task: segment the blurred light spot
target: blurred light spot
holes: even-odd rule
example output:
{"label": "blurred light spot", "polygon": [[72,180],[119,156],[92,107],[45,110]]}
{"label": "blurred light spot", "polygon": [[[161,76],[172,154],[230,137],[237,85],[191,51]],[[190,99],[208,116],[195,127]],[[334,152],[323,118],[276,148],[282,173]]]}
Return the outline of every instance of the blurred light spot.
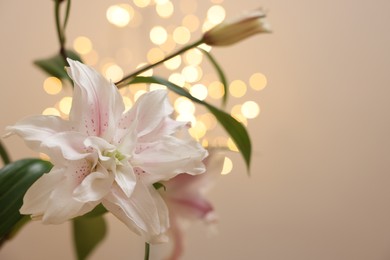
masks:
{"label": "blurred light spot", "polygon": [[154,63],[163,59],[165,55],[163,51],[159,48],[153,48],[149,50],[147,54],[147,59],[149,62],[150,63]]}
{"label": "blurred light spot", "polygon": [[193,114],[189,114],[183,113],[185,114],[179,114],[176,118],[177,121],[184,122],[190,122],[192,126],[193,125],[196,123],[196,120]]}
{"label": "blurred light spot", "polygon": [[205,100],[208,94],[208,92],[207,87],[202,84],[196,84],[190,88],[190,94],[200,100]]}
{"label": "blurred light spot", "polygon": [[226,157],[225,156],[223,167],[221,174],[223,175],[227,175],[228,174],[232,171],[233,167],[233,164],[230,158]]}
{"label": "blurred light spot", "polygon": [[[149,77],[147,76],[152,76],[153,74],[153,69],[150,69],[138,75],[138,76]],[[147,65],[147,63],[143,63],[139,64],[136,68],[138,69],[142,67]]]}
{"label": "blurred light spot", "polygon": [[203,55],[201,51],[197,49],[191,49],[184,54],[184,58],[187,64],[195,66],[195,65],[199,65],[202,61],[203,59]]}
{"label": "blurred light spot", "polygon": [[63,97],[60,101],[59,104],[59,108],[62,113],[66,115],[69,115],[69,113],[71,109],[72,101],[72,97],[66,96],[67,97]]}
{"label": "blurred light spot", "polygon": [[134,95],[134,102],[136,102],[140,97],[146,93],[148,92],[145,90],[138,90]]}
{"label": "blurred light spot", "polygon": [[187,98],[183,97],[179,97],[175,100],[174,105],[175,111],[180,114],[188,114],[193,115],[195,112],[195,106],[192,101],[191,101]]}
{"label": "blurred light spot", "polygon": [[188,14],[195,13],[197,9],[197,1],[180,0],[180,8],[183,14]]}
{"label": "blurred light spot", "polygon": [[43,153],[39,153],[40,160],[41,159],[46,161],[50,161],[50,158],[47,154]]}
{"label": "blurred light spot", "polygon": [[47,115],[60,116],[60,112],[58,111],[59,110],[53,107],[49,107],[45,109],[42,113],[42,115]]}
{"label": "blurred light spot", "polygon": [[152,85],[151,83],[149,87],[150,91],[152,91],[162,89],[167,89],[167,87],[163,85],[154,83],[152,83]]}
{"label": "blurred light spot", "polygon": [[124,95],[123,100],[125,107],[125,111],[129,110],[133,105],[133,103],[131,99],[129,97],[125,96]]}
{"label": "blurred light spot", "polygon": [[225,9],[221,6],[219,5],[215,5],[211,7],[210,7],[208,11],[207,12],[207,18],[211,23],[215,25],[220,23],[225,19],[226,13]]}
{"label": "blurred light spot", "polygon": [[227,144],[228,148],[232,151],[236,151],[237,152],[239,151],[234,141],[230,138],[228,138]]}
{"label": "blurred light spot", "polygon": [[163,18],[167,18],[171,16],[172,15],[174,11],[174,7],[172,3],[173,2],[167,1],[165,3],[161,4],[157,4],[156,7],[156,11],[159,16]]}
{"label": "blurred light spot", "polygon": [[180,26],[176,28],[173,33],[173,38],[176,43],[180,44],[184,44],[188,43],[191,37],[191,33],[186,27]]}
{"label": "blurred light spot", "polygon": [[105,77],[113,82],[116,82],[122,79],[124,74],[122,68],[116,64],[112,63],[108,63],[103,66],[103,73]]}
{"label": "blurred light spot", "polygon": [[212,48],[212,47],[208,45],[203,43],[204,44],[199,45],[198,48],[203,49],[205,51],[210,52]]}
{"label": "blurred light spot", "polygon": [[204,33],[208,31],[214,27],[215,27],[215,24],[211,22],[208,20],[204,21],[204,22],[202,26],[202,32]]}
{"label": "blurred light spot", "polygon": [[178,73],[174,73],[169,76],[169,81],[181,87],[184,87],[185,83],[185,78],[182,74]]}
{"label": "blurred light spot", "polygon": [[130,5],[126,4],[120,4],[111,6],[107,9],[106,16],[107,20],[112,24],[119,27],[124,27],[129,24],[130,21],[134,14],[134,10]]}
{"label": "blurred light spot", "polygon": [[231,95],[238,98],[239,97],[241,97],[245,95],[247,90],[247,86],[246,85],[243,81],[239,80],[233,80],[229,86],[229,91]]}
{"label": "blurred light spot", "polygon": [[73,42],[73,48],[80,54],[84,55],[88,53],[92,50],[92,43],[90,39],[84,36],[78,36]]}
{"label": "blurred light spot", "polygon": [[257,90],[261,90],[265,88],[267,84],[267,79],[264,74],[260,73],[255,73],[250,77],[249,82],[249,83],[252,89]]}
{"label": "blurred light spot", "polygon": [[150,3],[152,1],[148,0],[133,0],[134,4],[138,7],[142,8],[147,7]]}
{"label": "blurred light spot", "polygon": [[205,146],[205,148],[209,146],[209,144],[208,140],[204,139],[203,139],[201,143],[204,148]]}
{"label": "blurred light spot", "polygon": [[204,123],[199,121],[195,121],[197,122],[189,129],[189,134],[190,132],[191,136],[197,140],[201,139],[206,133],[207,131],[207,129]]}
{"label": "blurred light spot", "polygon": [[253,101],[247,101],[242,105],[241,110],[242,115],[249,119],[252,119],[258,116],[260,112],[260,109],[257,103]]}
{"label": "blurred light spot", "polygon": [[211,130],[211,129],[215,128],[215,127],[217,123],[214,115],[210,113],[206,113],[198,117],[198,121],[199,121],[203,122],[207,129]]}
{"label": "blurred light spot", "polygon": [[89,65],[92,66],[96,65],[98,63],[99,57],[98,53],[94,50],[92,50],[86,54],[84,54],[82,58],[83,58],[84,63]]}
{"label": "blurred light spot", "polygon": [[170,70],[174,70],[180,67],[181,63],[181,56],[177,55],[179,56],[175,56],[175,57],[164,62],[164,66],[168,69]]}
{"label": "blurred light spot", "polygon": [[183,18],[182,23],[183,26],[189,29],[190,32],[194,32],[199,28],[200,22],[198,17],[192,14],[188,14],[190,15],[187,15]]}
{"label": "blurred light spot", "polygon": [[201,78],[202,74],[202,72],[200,68],[199,67],[191,66],[187,66],[183,68],[182,73],[184,76],[187,82],[188,82],[192,83],[197,81]]}
{"label": "blurred light spot", "polygon": [[208,92],[210,97],[216,99],[221,99],[223,97],[224,93],[224,87],[222,83],[218,81],[213,81],[213,82],[209,84],[208,88]]}
{"label": "blurred light spot", "polygon": [[59,93],[62,89],[62,81],[55,77],[49,77],[44,80],[43,87],[46,93],[50,94],[51,95],[55,95]]}
{"label": "blurred light spot", "polygon": [[233,116],[239,114],[241,114],[241,107],[243,106],[239,105],[234,105],[231,110],[231,115]]}
{"label": "blurred light spot", "polygon": [[152,28],[150,32],[150,38],[151,40],[154,44],[159,45],[163,44],[167,39],[168,35],[166,29],[160,26],[156,26]]}

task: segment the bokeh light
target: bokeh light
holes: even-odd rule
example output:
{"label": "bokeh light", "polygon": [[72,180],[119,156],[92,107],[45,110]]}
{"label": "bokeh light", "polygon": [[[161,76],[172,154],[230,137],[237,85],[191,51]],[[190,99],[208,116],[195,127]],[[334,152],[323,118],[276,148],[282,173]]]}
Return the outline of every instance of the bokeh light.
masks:
{"label": "bokeh light", "polygon": [[72,101],[72,97],[66,96],[59,101],[59,109],[63,114],[68,115],[69,115],[71,109]]}
{"label": "bokeh light", "polygon": [[168,18],[172,15],[174,11],[174,7],[172,3],[173,2],[167,1],[165,3],[161,4],[157,4],[156,7],[156,11],[159,16],[163,18]]}
{"label": "bokeh light", "polygon": [[44,80],[43,87],[46,93],[47,93],[51,95],[55,95],[62,91],[62,84],[61,80],[55,77],[48,77],[48,78]]}
{"label": "bokeh light", "polygon": [[221,174],[223,175],[227,175],[228,174],[232,171],[233,167],[233,163],[231,159],[229,157],[225,157],[223,167]]}
{"label": "bokeh light", "polygon": [[207,12],[207,18],[210,23],[215,25],[220,23],[225,19],[226,13],[225,8],[219,5],[215,5],[211,7],[210,7],[208,11]]}
{"label": "bokeh light", "polygon": [[156,26],[152,28],[150,32],[150,39],[154,44],[159,45],[163,44],[167,39],[168,35],[168,34],[165,28],[161,26]]}
{"label": "bokeh light", "polygon": [[203,100],[207,98],[208,92],[207,87],[202,84],[196,84],[190,88],[190,94],[200,100]]}
{"label": "bokeh light", "polygon": [[116,4],[118,5],[113,5],[108,8],[106,12],[106,17],[109,22],[114,25],[118,27],[124,27],[128,25],[131,19],[134,15],[134,10],[130,5],[126,4]]}
{"label": "bokeh light", "polygon": [[265,88],[267,84],[267,79],[265,75],[261,73],[255,73],[250,77],[249,82],[250,86],[252,89],[260,91],[261,90]]}
{"label": "bokeh light", "polygon": [[191,32],[187,28],[183,26],[180,26],[176,28],[175,29],[173,32],[173,37],[174,41],[178,44],[182,44],[183,45],[188,43],[191,37]]}
{"label": "bokeh light", "polygon": [[92,49],[93,48],[91,40],[87,37],[83,36],[80,36],[76,38],[75,39],[73,42],[73,47],[75,50],[77,52],[82,55],[88,54]]}
{"label": "bokeh light", "polygon": [[49,107],[45,109],[42,113],[42,115],[47,115],[60,116],[60,111],[57,111],[59,110],[53,107]]}
{"label": "bokeh light", "polygon": [[252,101],[245,101],[241,107],[241,111],[242,115],[249,119],[252,119],[258,116],[260,112],[260,110],[259,106],[256,102]]}
{"label": "bokeh light", "polygon": [[108,63],[103,66],[103,73],[105,77],[113,82],[116,82],[122,79],[124,75],[124,73],[121,67],[114,63]]}
{"label": "bokeh light", "polygon": [[229,91],[232,96],[237,98],[242,97],[246,94],[247,88],[246,84],[243,81],[239,80],[235,80],[231,82],[229,86]]}

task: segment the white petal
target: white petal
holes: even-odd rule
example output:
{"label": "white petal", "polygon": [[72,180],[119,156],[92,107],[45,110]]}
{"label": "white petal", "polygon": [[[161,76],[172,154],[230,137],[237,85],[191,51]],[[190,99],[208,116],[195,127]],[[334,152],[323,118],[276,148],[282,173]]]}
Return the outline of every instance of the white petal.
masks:
{"label": "white petal", "polygon": [[55,116],[49,116],[37,115],[39,116],[34,116],[23,119],[15,124],[14,126],[8,126],[5,130],[11,134],[16,134],[24,138],[28,146],[36,151],[40,151],[40,145],[42,141],[55,134],[61,132],[66,131],[70,129],[69,122],[65,121],[59,117]]}
{"label": "white petal", "polygon": [[99,171],[90,173],[73,192],[73,197],[77,200],[81,202],[99,201],[109,192],[113,182],[113,178],[103,167],[98,167]]}
{"label": "white petal", "polygon": [[83,143],[86,137],[85,135],[78,132],[62,132],[51,136],[42,141],[41,148],[42,146],[42,151],[48,155],[53,159],[55,164],[60,161],[64,159],[69,160],[79,160],[85,158],[91,154],[88,150]]}
{"label": "white petal", "polygon": [[105,207],[133,231],[138,234],[144,237],[145,240],[150,243],[157,243],[166,242],[167,238],[164,234],[169,226],[168,210],[163,200],[156,190],[152,187],[146,187],[138,180],[135,190],[130,198],[127,198],[126,196],[118,187],[110,194],[102,202]]}
{"label": "white petal", "polygon": [[148,183],[154,183],[163,180],[167,180],[175,176],[180,173],[199,174],[205,171],[203,160],[207,155],[207,151],[194,141],[183,140],[173,137],[165,137],[158,142],[141,145],[138,147],[140,151],[134,154],[132,159],[134,165],[139,167],[146,172],[149,173],[148,177]]}
{"label": "white petal", "polygon": [[53,191],[64,179],[64,169],[59,169],[55,167],[48,173],[43,175],[35,182],[33,184],[27,191],[23,199],[23,204],[20,210],[20,214],[26,214],[36,216],[42,215],[45,210],[46,210],[50,195]]}
{"label": "white petal", "polygon": [[68,73],[74,82],[74,95],[72,105],[72,107],[69,118],[77,127],[80,131],[88,135],[99,136],[109,140],[113,137],[118,122],[124,110],[123,100],[115,85],[106,80],[103,76],[93,69],[79,62],[68,59],[70,66]]}
{"label": "white petal", "polygon": [[139,137],[147,134],[153,131],[157,127],[158,127],[164,119],[174,111],[168,100],[167,91],[163,90],[156,90],[147,93],[141,96],[137,101],[133,107],[126,113],[123,116],[119,126],[121,128],[127,128],[134,124],[134,120],[137,120],[137,127],[136,131]]}
{"label": "white petal", "polygon": [[115,180],[127,197],[130,197],[134,190],[136,185],[136,178],[134,174],[133,168],[129,165],[130,166],[118,166],[116,169],[115,176]]}

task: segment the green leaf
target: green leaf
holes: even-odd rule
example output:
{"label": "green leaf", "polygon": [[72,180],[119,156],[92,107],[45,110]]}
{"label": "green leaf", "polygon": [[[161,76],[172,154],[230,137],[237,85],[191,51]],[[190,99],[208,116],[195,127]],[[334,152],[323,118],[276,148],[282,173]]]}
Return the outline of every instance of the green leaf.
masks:
{"label": "green leaf", "polygon": [[228,133],[236,145],[243,157],[247,167],[248,171],[250,167],[251,151],[251,143],[248,132],[244,126],[229,114],[223,111],[204,101],[202,101],[192,96],[187,90],[176,85],[172,83],[165,79],[155,76],[150,77],[137,77],[132,80],[129,84],[145,83],[155,83],[159,84],[164,85],[174,92],[182,96],[184,96],[196,103],[200,104],[206,107],[216,118],[223,127]]}
{"label": "green leaf", "polygon": [[73,219],[73,232],[76,251],[78,260],[85,260],[88,256],[104,238],[106,234],[107,227],[103,216],[91,217],[82,216],[77,218]]}
{"label": "green leaf", "polygon": [[201,48],[197,48],[204,53],[216,70],[220,80],[223,85],[224,90],[223,101],[223,105],[225,106],[227,102],[228,94],[227,96],[228,91],[227,86],[227,80],[225,75],[221,67],[213,56],[207,51]]}
{"label": "green leaf", "polygon": [[[55,55],[48,58],[34,61],[34,64],[44,71],[45,72],[50,76],[53,76],[63,80],[65,79],[71,81],[65,69],[66,64],[63,58],[59,53]],[[81,61],[81,60],[80,56],[76,53],[70,50],[67,50],[66,53],[67,53],[67,57],[72,58],[70,59]]]}
{"label": "green leaf", "polygon": [[163,188],[165,192],[166,190],[166,186],[163,184],[159,182],[155,182],[157,183],[153,183],[154,188],[157,190],[161,188]]}
{"label": "green leaf", "polygon": [[7,165],[0,170],[0,239],[2,240],[6,239],[13,230],[13,229],[17,227],[18,223],[23,217],[19,212],[19,210],[22,205],[24,196],[26,192],[35,181],[45,173],[50,171],[52,167],[51,163],[38,159],[24,159],[22,160],[16,161]]}

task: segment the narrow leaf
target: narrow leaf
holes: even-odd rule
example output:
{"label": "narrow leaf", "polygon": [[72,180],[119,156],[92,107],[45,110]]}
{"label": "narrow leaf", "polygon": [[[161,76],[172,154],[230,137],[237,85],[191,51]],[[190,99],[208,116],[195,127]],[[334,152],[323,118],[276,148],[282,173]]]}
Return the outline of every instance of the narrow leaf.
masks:
{"label": "narrow leaf", "polygon": [[19,210],[22,205],[24,195],[31,185],[40,177],[45,173],[50,171],[52,166],[49,162],[38,159],[24,159],[22,160],[16,161],[7,165],[0,170],[0,209],[1,207],[0,216],[0,240],[6,239],[13,230],[13,229],[17,227],[18,223],[24,216],[19,214]]}
{"label": "narrow leaf", "polygon": [[[68,75],[65,69],[66,64],[65,63],[62,56],[59,54],[54,55],[48,58],[34,61],[34,64],[44,71],[45,72],[50,76],[53,76],[58,78],[62,80],[69,80],[71,83],[71,80]],[[67,50],[66,53],[67,53],[67,57],[72,58],[70,59],[81,61],[81,60],[80,56],[76,53],[70,50]]]}
{"label": "narrow leaf", "polygon": [[85,260],[88,256],[104,238],[106,234],[106,223],[103,216],[91,217],[87,217],[84,216],[73,219],[73,232],[76,251],[78,260]]}
{"label": "narrow leaf", "polygon": [[228,91],[227,86],[227,80],[225,75],[221,67],[213,56],[212,54],[207,51],[202,49],[203,48],[197,48],[204,53],[206,57],[210,60],[211,63],[214,67],[217,72],[218,75],[220,80],[223,85],[224,90],[223,101],[223,105],[225,106],[227,102],[228,94],[227,96]]}
{"label": "narrow leaf", "polygon": [[155,83],[159,84],[164,85],[174,92],[179,95],[184,96],[196,103],[200,104],[206,107],[216,118],[223,127],[228,133],[236,145],[243,157],[247,167],[248,171],[250,167],[251,151],[251,143],[248,132],[244,126],[229,114],[210,104],[204,101],[202,101],[192,96],[187,90],[176,85],[172,83],[165,79],[155,76],[150,77],[137,77],[132,80],[129,84],[145,83]]}

